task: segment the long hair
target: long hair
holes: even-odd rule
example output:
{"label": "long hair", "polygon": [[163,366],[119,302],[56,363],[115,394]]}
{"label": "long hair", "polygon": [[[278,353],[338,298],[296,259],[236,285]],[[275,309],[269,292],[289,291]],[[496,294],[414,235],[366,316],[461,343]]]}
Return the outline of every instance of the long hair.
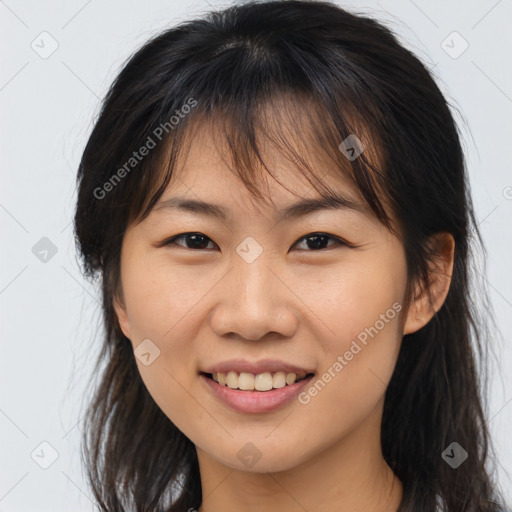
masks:
{"label": "long hair", "polygon": [[[401,44],[390,30],[370,17],[353,14],[330,2],[304,0],[249,2],[179,24],[148,41],[128,60],[107,93],[80,162],[77,176],[78,196],[74,221],[75,236],[85,276],[101,284],[104,337],[93,374],[97,379],[87,408],[82,445],[87,477],[101,511],[184,511],[201,506],[201,484],[195,446],[165,415],[150,396],[138,372],[132,346],[121,330],[112,304],[120,286],[120,250],[126,228],[144,219],[165,190],[179,155],[185,151],[194,126],[211,120],[228,142],[234,170],[254,197],[262,197],[256,181],[256,163],[272,174],[261,155],[260,138],[265,137],[287,155],[321,195],[329,188],[278,128],[283,117],[293,120],[293,140],[308,140],[328,156],[336,170],[353,181],[378,220],[392,230],[383,202],[384,197],[398,220],[406,255],[408,278],[407,303],[415,282],[428,288],[428,270],[435,253],[428,239],[437,232],[449,232],[455,240],[453,276],[446,301],[429,323],[415,333],[404,336],[394,373],[386,391],[381,433],[383,457],[405,486],[399,512],[432,512],[440,503],[447,512],[496,511],[497,492],[487,467],[491,445],[482,400],[484,377],[477,364],[487,351],[484,326],[470,294],[471,266],[471,241],[482,243],[475,218],[460,138],[448,104],[425,65]],[[470,456],[455,470],[441,454],[456,441]],[[340,150],[340,144],[353,134],[369,148],[353,160]]]}

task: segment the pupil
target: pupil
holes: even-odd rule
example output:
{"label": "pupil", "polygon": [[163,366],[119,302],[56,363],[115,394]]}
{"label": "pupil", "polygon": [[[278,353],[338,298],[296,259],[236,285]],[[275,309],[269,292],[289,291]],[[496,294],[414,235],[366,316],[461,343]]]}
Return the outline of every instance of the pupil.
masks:
{"label": "pupil", "polygon": [[[202,248],[207,246],[208,245],[206,241],[204,236],[202,235],[194,234],[196,235],[189,235],[187,238],[188,242],[192,239],[194,240],[192,243],[193,248]],[[188,244],[186,245],[190,245],[190,243],[186,243]]]}
{"label": "pupil", "polygon": [[[326,241],[327,237],[322,235],[315,235],[307,238],[308,247],[316,249],[322,248],[321,247],[325,241]],[[316,242],[313,241],[316,240]]]}

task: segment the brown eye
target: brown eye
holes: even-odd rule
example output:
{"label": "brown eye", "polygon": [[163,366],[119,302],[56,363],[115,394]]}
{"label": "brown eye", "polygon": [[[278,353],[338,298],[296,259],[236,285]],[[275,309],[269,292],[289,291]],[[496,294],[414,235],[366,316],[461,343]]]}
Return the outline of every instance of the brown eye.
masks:
{"label": "brown eye", "polygon": [[[355,247],[355,246],[346,241],[332,235],[324,233],[311,233],[299,239],[292,247],[303,244],[303,248],[298,250],[309,252],[316,252],[326,249],[330,249],[336,246],[340,246]],[[208,248],[209,243],[216,245],[208,236],[198,232],[193,233],[183,233],[170,238],[158,245],[161,247],[175,245],[186,249],[195,250],[203,250]],[[178,243],[179,239],[183,242]]]}
{"label": "brown eye", "polygon": [[[177,235],[166,241],[162,245],[168,246],[169,245],[177,245],[186,249],[199,250],[207,248],[208,242],[213,243],[210,238],[205,235],[201,233],[182,233],[184,234]],[[177,240],[185,240],[185,244],[176,243]]]}
{"label": "brown eye", "polygon": [[[333,247],[331,246],[341,245],[350,246],[349,243],[337,237],[328,234],[322,233],[312,233],[303,237],[297,241],[294,245],[295,246],[300,242],[308,249],[315,251]],[[329,241],[333,241],[334,244],[327,245]]]}

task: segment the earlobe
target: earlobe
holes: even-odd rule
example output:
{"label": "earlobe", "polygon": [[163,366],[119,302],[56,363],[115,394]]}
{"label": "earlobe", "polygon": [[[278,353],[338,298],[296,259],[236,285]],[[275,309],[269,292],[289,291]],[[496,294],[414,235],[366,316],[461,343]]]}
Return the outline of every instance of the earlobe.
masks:
{"label": "earlobe", "polygon": [[455,244],[452,234],[442,232],[432,236],[431,242],[433,245],[433,255],[429,271],[429,283],[426,287],[424,283],[417,285],[414,297],[411,301],[404,326],[404,334],[410,334],[416,332],[429,322],[434,315],[440,310],[445,300],[449,290],[453,269]]}
{"label": "earlobe", "polygon": [[113,304],[116,315],[121,329],[124,335],[129,339],[131,339],[131,333],[130,326],[127,313],[126,308],[119,299],[116,295],[113,300]]}

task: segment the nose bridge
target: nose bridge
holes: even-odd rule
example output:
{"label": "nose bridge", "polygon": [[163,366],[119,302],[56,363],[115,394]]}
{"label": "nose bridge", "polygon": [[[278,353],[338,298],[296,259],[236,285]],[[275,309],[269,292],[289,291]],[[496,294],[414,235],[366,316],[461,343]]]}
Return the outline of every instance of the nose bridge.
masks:
{"label": "nose bridge", "polygon": [[241,307],[246,307],[254,312],[267,309],[270,310],[278,305],[280,301],[277,280],[275,274],[277,270],[275,258],[272,258],[272,252],[264,248],[253,236],[247,236],[239,245],[236,249],[237,257],[233,260],[234,268],[235,286],[237,290],[234,290],[238,300],[242,301]]}
{"label": "nose bridge", "polygon": [[261,244],[252,237],[247,237],[238,245],[233,262],[232,271],[226,276],[228,291],[220,295],[212,320],[212,326],[218,335],[230,333],[236,333],[244,338],[254,340],[259,339],[269,332],[275,332],[290,337],[296,329],[296,321],[293,305],[289,299],[293,296],[279,278],[279,270],[278,265],[270,250],[266,251]]}

